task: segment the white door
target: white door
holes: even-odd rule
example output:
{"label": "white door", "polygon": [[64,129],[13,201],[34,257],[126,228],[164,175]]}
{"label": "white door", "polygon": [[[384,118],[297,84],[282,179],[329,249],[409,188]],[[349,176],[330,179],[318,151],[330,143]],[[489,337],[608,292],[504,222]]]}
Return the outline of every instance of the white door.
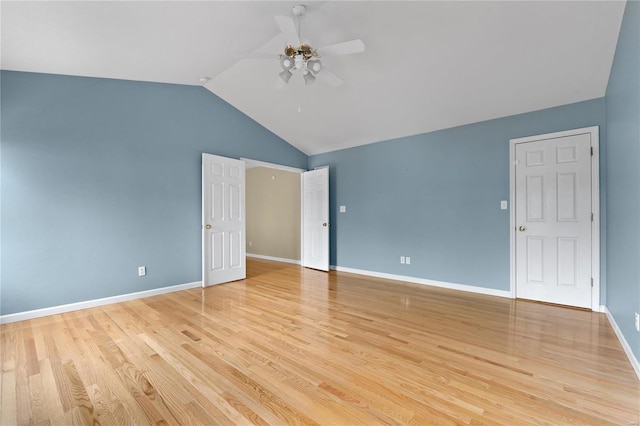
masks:
{"label": "white door", "polygon": [[202,154],[202,188],[203,192],[202,203],[203,232],[202,236],[203,248],[203,287],[246,278],[245,253],[245,162],[237,160],[208,154]]}
{"label": "white door", "polygon": [[329,271],[329,168],[323,168],[302,173],[302,190],[303,194],[302,201],[302,266],[325,271]]}
{"label": "white door", "polygon": [[592,308],[592,148],[590,132],[515,144],[515,220],[516,296],[520,298],[587,308]]}

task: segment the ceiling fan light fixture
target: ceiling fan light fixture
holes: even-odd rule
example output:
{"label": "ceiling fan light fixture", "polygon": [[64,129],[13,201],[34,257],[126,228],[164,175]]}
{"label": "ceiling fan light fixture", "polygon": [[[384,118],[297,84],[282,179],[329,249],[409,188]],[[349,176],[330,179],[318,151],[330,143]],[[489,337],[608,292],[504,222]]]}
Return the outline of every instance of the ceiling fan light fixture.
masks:
{"label": "ceiling fan light fixture", "polygon": [[294,62],[291,57],[286,56],[282,56],[280,62],[281,66],[283,69],[284,70],[289,70],[293,68],[294,66]]}
{"label": "ceiling fan light fixture", "polygon": [[288,83],[292,75],[291,71],[286,69],[280,73],[279,72],[279,76],[283,82]]}
{"label": "ceiling fan light fixture", "polygon": [[315,82],[316,78],[310,71],[306,70],[305,71],[303,74],[303,77],[305,81],[305,84],[308,85],[312,84]]}
{"label": "ceiling fan light fixture", "polygon": [[322,69],[322,66],[320,60],[316,59],[312,60],[308,60],[307,63],[307,69],[316,74]]}

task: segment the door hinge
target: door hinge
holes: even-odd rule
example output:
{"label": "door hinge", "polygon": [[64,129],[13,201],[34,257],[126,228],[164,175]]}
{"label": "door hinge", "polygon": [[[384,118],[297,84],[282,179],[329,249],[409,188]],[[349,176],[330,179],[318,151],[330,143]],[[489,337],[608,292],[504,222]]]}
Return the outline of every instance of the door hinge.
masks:
{"label": "door hinge", "polygon": [[591,279],[591,287],[595,286],[594,285],[594,281],[592,277]]}
{"label": "door hinge", "polygon": [[594,150],[592,146],[590,149],[590,153],[592,157],[594,154]]}
{"label": "door hinge", "polygon": [[595,221],[594,220],[594,215],[595,214],[591,213],[591,222]]}

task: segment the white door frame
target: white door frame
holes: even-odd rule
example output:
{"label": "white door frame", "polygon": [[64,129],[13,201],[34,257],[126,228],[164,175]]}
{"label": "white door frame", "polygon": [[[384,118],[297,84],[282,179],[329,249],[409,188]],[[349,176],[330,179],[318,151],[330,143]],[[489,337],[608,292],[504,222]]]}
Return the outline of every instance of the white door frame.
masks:
{"label": "white door frame", "polygon": [[593,281],[591,310],[601,312],[600,301],[600,206],[599,195],[600,191],[599,178],[599,126],[592,126],[583,128],[526,137],[511,139],[509,147],[510,175],[510,198],[511,202],[510,215],[510,288],[511,298],[516,298],[516,221],[515,214],[516,210],[515,181],[515,152],[516,144],[583,134],[588,133],[591,137],[591,145],[593,152],[591,159],[591,209],[593,216],[591,227],[591,245],[592,277]]}

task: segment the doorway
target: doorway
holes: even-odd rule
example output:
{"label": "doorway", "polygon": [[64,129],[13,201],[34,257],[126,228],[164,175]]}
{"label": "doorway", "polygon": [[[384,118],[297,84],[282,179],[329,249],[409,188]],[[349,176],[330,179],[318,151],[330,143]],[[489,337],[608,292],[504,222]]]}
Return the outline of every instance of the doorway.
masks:
{"label": "doorway", "polygon": [[[203,153],[202,172],[202,202],[203,286],[212,285],[246,278],[246,257],[253,257],[276,261],[300,264],[306,267],[329,271],[328,168],[323,167],[310,171],[244,158],[237,160]],[[247,179],[253,169],[260,169],[261,180],[273,183],[286,173],[298,185],[281,199],[275,197],[265,188],[252,188],[251,178]],[[255,252],[265,248],[254,244],[260,237],[271,250],[283,241],[296,247],[285,257],[280,256],[277,250],[264,254]],[[252,192],[257,192],[258,198],[264,200],[277,210],[268,212],[264,206],[252,205]],[[271,231],[266,236],[251,232],[253,227],[264,228],[264,223]],[[293,214],[283,214],[278,208],[287,203],[295,210]],[[237,225],[233,230],[224,228],[232,224]],[[282,224],[292,232],[282,232]],[[264,180],[265,171],[270,178]]]}
{"label": "doorway", "polygon": [[246,165],[246,182],[247,230],[246,237],[247,257],[251,257],[295,264],[300,264],[301,258],[301,208],[300,174],[305,170],[259,161],[242,158]]}

